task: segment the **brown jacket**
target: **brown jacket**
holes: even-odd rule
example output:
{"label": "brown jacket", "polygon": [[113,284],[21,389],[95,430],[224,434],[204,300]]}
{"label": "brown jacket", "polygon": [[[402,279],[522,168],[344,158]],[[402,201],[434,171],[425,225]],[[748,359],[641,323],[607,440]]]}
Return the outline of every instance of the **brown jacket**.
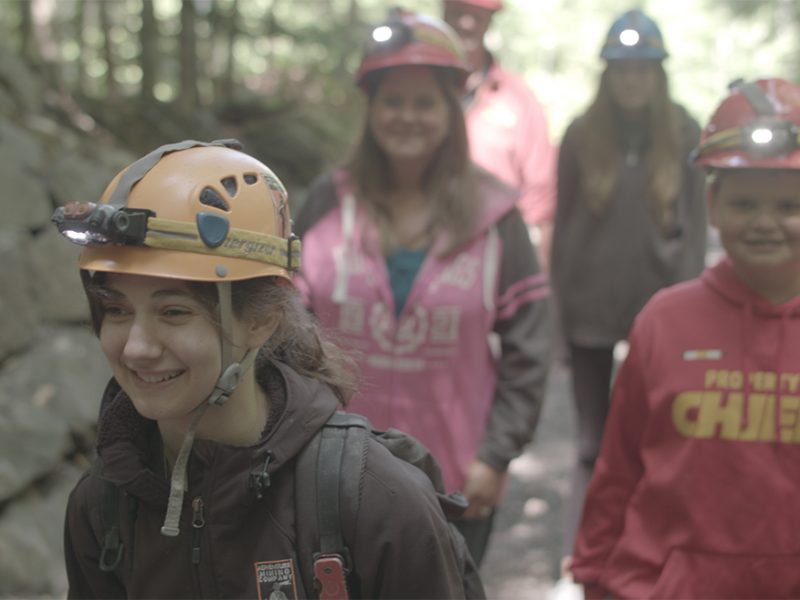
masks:
{"label": "brown jacket", "polygon": [[[252,447],[240,448],[197,440],[191,457],[179,537],[171,538],[160,535],[169,487],[163,468],[163,455],[156,423],[142,418],[118,387],[110,385],[99,424],[98,452],[103,464],[102,473],[88,472],[72,492],[66,514],[65,551],[71,598],[305,598],[314,594],[303,587],[296,541],[295,458],[337,407],[337,400],[326,386],[300,375],[284,365],[262,367],[258,379],[273,400],[271,415],[261,441]],[[464,594],[445,519],[428,477],[396,459],[379,443],[369,440],[360,511],[349,521],[344,511],[342,529],[360,580],[361,596],[373,598],[458,598]],[[122,539],[126,546],[122,575],[103,572],[98,567],[100,527],[98,517],[103,486],[100,476],[118,485],[126,496],[120,504]],[[262,472],[266,461],[270,485],[258,500],[250,474]],[[138,499],[135,521],[127,516],[127,494]]]}

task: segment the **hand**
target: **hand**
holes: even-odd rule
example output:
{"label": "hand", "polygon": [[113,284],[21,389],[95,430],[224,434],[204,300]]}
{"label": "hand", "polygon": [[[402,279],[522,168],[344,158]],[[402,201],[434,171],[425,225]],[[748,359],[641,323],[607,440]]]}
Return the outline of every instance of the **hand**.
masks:
{"label": "hand", "polygon": [[463,516],[466,519],[477,519],[487,517],[499,502],[504,487],[506,476],[506,471],[499,471],[480,461],[475,459],[468,470],[464,493],[469,505]]}

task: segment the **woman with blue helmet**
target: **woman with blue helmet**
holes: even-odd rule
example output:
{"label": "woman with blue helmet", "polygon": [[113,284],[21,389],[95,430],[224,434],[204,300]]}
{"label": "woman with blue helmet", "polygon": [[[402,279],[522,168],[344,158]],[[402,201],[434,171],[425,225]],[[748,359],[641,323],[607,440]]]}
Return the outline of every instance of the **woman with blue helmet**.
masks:
{"label": "woman with blue helmet", "polygon": [[659,288],[699,275],[704,263],[706,224],[702,174],[687,164],[687,157],[699,138],[700,128],[682,107],[672,101],[663,61],[668,56],[658,24],[640,10],[629,10],[613,22],[599,56],[606,61],[595,98],[584,114],[573,120],[563,137],[558,164],[558,196],[553,245],[552,274],[564,334],[569,348],[578,420],[578,455],[565,535],[565,555],[570,555],[585,492],[598,452],[608,408],[615,345],[626,337],[636,314]]}

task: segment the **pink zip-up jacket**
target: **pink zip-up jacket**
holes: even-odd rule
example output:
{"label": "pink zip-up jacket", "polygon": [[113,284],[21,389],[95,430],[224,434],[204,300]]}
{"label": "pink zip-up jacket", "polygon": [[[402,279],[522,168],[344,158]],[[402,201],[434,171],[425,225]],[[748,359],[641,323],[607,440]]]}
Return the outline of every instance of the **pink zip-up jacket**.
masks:
{"label": "pink zip-up jacket", "polygon": [[472,160],[508,184],[519,190],[520,194],[517,204],[526,223],[531,226],[554,220],[556,204],[556,151],[550,140],[545,111],[534,94],[522,78],[502,68],[498,63],[493,61],[485,78],[477,90],[474,99],[465,113]]}
{"label": "pink zip-up jacket", "polygon": [[[479,180],[484,201],[480,226],[471,242],[446,260],[438,257],[442,239],[429,250],[412,286],[402,313],[396,318],[392,291],[376,228],[368,218],[365,209],[354,198],[346,173],[342,169],[315,182],[295,228],[303,240],[302,269],[295,281],[307,304],[326,328],[334,329],[338,343],[355,351],[362,375],[361,392],[348,404],[348,410],[366,415],[378,429],[394,427],[408,432],[424,443],[441,465],[448,492],[463,489],[467,468],[477,458],[502,472],[531,439],[542,403],[549,358],[548,281],[538,268],[534,251],[515,203],[515,193],[486,173]],[[493,356],[488,337],[494,333],[499,337],[500,357]]]}
{"label": "pink zip-up jacket", "polygon": [[800,598],[800,312],[800,297],[780,305],[772,305],[742,284],[726,259],[697,279],[660,291],[637,317],[630,339],[630,352],[618,375],[602,448],[587,495],[583,518],[577,537],[573,571],[575,579],[586,584],[588,598],[609,594],[617,598]]}

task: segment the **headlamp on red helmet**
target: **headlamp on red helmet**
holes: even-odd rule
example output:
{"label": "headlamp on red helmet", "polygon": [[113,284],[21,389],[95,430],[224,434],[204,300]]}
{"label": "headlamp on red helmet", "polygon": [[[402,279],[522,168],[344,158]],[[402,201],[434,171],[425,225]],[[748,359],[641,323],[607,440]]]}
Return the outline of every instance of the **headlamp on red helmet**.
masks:
{"label": "headlamp on red helmet", "polygon": [[[746,82],[738,80],[730,84],[731,95],[720,105],[705,132],[700,144],[691,157],[692,162],[702,166],[729,168],[798,168],[787,163],[788,157],[800,149],[800,127],[791,117],[793,107],[788,103],[779,103],[780,110],[776,110],[776,106],[771,98],[778,80],[762,80],[758,82]],[[781,80],[780,84],[791,85]],[[746,111],[751,116],[741,115]]]}
{"label": "headlamp on red helmet", "polygon": [[783,156],[800,148],[800,142],[798,128],[794,123],[781,120],[764,120],[753,122],[736,129],[728,129],[709,136],[703,144],[697,148],[693,156],[693,160],[699,160],[709,153],[730,150],[740,150],[756,158],[763,158]]}
{"label": "headlamp on red helmet", "polygon": [[359,85],[363,85],[366,75],[390,67],[420,65],[452,69],[465,79],[470,71],[457,34],[444,22],[429,16],[406,11],[398,8],[394,8],[389,11],[388,20],[372,28],[366,47],[365,54],[356,76]]}

